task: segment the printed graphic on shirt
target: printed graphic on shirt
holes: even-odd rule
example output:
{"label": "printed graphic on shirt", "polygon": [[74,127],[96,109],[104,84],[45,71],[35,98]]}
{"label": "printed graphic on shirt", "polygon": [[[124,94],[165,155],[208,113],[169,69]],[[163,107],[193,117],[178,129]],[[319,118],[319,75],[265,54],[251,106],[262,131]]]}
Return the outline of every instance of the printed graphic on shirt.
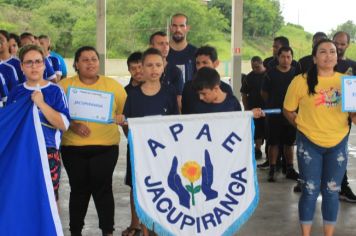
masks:
{"label": "printed graphic on shirt", "polygon": [[331,87],[332,88],[325,90],[326,89],[319,90],[315,100],[315,104],[317,107],[320,106],[324,106],[328,108],[337,106],[341,101],[341,94],[339,89]]}

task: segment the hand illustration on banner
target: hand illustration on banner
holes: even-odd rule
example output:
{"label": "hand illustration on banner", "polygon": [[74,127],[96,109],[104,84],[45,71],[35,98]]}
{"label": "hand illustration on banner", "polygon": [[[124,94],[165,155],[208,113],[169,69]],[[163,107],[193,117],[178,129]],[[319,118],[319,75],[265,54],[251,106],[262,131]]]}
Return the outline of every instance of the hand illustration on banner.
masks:
{"label": "hand illustration on banner", "polygon": [[168,178],[168,185],[178,196],[180,205],[181,205],[189,209],[190,209],[190,195],[183,185],[180,177],[177,173],[177,166],[178,164],[177,157],[174,157],[172,162],[172,166],[169,173]]}
{"label": "hand illustration on banner", "polygon": [[213,166],[211,162],[209,153],[206,149],[205,151],[205,166],[202,167],[202,186],[201,184],[202,191],[206,197],[206,201],[208,201],[214,199],[218,197],[218,192],[212,189],[213,177]]}

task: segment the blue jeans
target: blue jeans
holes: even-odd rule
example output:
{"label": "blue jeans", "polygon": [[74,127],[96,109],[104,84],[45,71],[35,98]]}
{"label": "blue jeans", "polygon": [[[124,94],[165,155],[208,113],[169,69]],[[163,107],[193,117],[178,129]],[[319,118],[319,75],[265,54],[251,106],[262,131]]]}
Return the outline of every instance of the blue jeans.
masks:
{"label": "blue jeans", "polygon": [[346,170],[348,154],[347,147],[348,135],[338,144],[336,146],[328,148],[321,147],[311,142],[305,135],[300,132],[297,132],[297,154],[298,164],[302,186],[302,194],[299,201],[299,217],[301,224],[312,224],[316,202],[320,192],[322,195],[322,213],[324,224],[336,224],[339,205],[339,193],[342,180]]}

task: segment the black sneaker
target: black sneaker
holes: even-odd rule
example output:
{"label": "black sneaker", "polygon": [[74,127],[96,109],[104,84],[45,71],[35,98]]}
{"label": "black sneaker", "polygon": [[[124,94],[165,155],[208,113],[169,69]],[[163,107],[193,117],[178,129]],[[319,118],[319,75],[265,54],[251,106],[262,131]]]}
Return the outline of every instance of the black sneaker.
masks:
{"label": "black sneaker", "polygon": [[301,192],[302,190],[302,184],[300,179],[298,179],[297,182],[298,183],[294,186],[293,191],[297,193]]}
{"label": "black sneaker", "polygon": [[340,200],[344,200],[344,201],[352,203],[356,203],[356,197],[349,186],[345,186],[347,187],[342,188],[340,193],[339,194],[339,198]]}
{"label": "black sneaker", "polygon": [[298,180],[299,176],[298,172],[295,171],[293,167],[292,169],[288,169],[286,172],[286,177],[287,179]]}
{"label": "black sneaker", "polygon": [[255,148],[255,159],[258,160],[262,158],[262,151],[258,149]]}
{"label": "black sneaker", "polygon": [[276,180],[275,179],[275,175],[274,177],[275,171],[272,169],[270,169],[268,176],[268,177],[267,181],[270,182],[275,182]]}
{"label": "black sneaker", "polygon": [[269,169],[269,162],[267,159],[264,163],[260,164],[257,165],[257,168],[264,170]]}

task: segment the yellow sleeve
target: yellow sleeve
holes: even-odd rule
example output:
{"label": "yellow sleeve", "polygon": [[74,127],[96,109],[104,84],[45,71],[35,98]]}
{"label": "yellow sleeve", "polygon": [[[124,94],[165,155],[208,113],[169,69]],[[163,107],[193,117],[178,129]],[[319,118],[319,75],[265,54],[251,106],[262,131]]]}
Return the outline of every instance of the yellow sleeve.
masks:
{"label": "yellow sleeve", "polygon": [[121,114],[123,113],[124,105],[126,101],[127,95],[125,90],[123,86],[119,83],[117,83],[118,85],[118,89],[116,90],[115,97],[116,109],[115,114]]}
{"label": "yellow sleeve", "polygon": [[299,101],[301,97],[301,83],[303,83],[304,78],[300,76],[298,76],[294,78],[289,86],[285,97],[284,99],[283,108],[289,111],[295,111],[297,110],[299,105]]}

